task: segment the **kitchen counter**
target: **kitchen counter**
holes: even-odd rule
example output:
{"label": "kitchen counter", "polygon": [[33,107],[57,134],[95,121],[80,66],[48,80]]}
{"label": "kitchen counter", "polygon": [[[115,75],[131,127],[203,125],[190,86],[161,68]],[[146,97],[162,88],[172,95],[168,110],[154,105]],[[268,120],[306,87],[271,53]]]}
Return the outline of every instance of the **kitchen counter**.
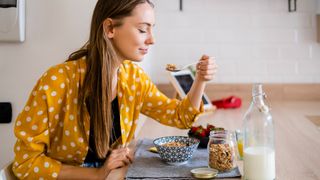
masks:
{"label": "kitchen counter", "polygon": [[[290,180],[295,179],[300,180],[315,180],[320,179],[320,173],[319,169],[320,165],[320,129],[311,121],[306,116],[320,116],[320,101],[292,101],[290,102],[271,102],[271,111],[275,127],[276,168],[276,178],[281,180],[286,179]],[[238,109],[218,110],[214,113],[208,113],[201,116],[195,124],[205,125],[209,123],[231,130],[239,129],[241,126],[243,116],[249,105],[249,102],[244,102],[242,107]],[[147,138],[151,138],[151,139],[163,136],[178,135],[187,135],[187,130],[182,130],[161,125],[161,124],[144,116],[145,120],[138,133],[137,134],[137,139]],[[123,168],[113,172],[110,176],[111,177],[123,178],[127,169]],[[241,170],[242,172],[242,162],[238,162]]]}

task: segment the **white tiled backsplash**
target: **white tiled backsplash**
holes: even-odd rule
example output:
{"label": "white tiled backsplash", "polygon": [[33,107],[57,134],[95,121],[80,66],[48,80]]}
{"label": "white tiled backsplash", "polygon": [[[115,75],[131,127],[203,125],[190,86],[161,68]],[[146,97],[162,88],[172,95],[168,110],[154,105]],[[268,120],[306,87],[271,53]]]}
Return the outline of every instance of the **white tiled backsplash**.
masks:
{"label": "white tiled backsplash", "polygon": [[168,79],[164,70],[166,63],[186,64],[199,59],[201,55],[205,53],[214,56],[220,69],[214,82],[225,83],[265,82],[270,83],[320,83],[320,44],[316,42],[316,27],[315,23],[316,5],[316,0],[297,0],[297,12],[288,13],[288,0],[183,0],[183,11],[179,11],[179,0],[154,0],[156,15],[156,25],[155,30],[156,44],[152,49],[152,54],[150,59],[153,69],[148,71],[154,81],[160,83],[167,83]]}

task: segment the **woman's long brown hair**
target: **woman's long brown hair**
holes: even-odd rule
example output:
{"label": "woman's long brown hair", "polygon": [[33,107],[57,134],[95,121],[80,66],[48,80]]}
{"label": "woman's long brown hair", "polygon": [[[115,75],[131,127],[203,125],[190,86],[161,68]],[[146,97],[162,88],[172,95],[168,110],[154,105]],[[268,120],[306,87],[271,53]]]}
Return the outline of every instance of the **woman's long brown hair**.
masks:
{"label": "woman's long brown hair", "polygon": [[83,133],[85,133],[84,126],[84,115],[86,103],[88,104],[90,115],[90,119],[93,131],[94,141],[96,152],[99,158],[105,158],[110,147],[110,136],[112,128],[112,115],[111,111],[112,91],[112,82],[115,69],[120,64],[115,50],[110,40],[104,36],[103,23],[105,19],[110,18],[120,22],[118,25],[121,26],[121,20],[125,17],[130,16],[134,8],[139,4],[148,3],[153,6],[149,0],[98,0],[93,13],[89,40],[82,48],[77,51],[72,53],[67,61],[77,60],[82,57],[86,57],[86,65],[87,63],[85,79],[82,86],[79,86],[80,90],[79,95],[80,117],[79,126]]}

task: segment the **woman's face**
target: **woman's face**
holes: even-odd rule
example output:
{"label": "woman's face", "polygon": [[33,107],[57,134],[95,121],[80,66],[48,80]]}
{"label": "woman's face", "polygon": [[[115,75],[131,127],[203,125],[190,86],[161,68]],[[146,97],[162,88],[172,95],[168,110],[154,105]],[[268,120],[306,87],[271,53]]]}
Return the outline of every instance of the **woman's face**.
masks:
{"label": "woman's face", "polygon": [[133,11],[131,16],[122,19],[122,25],[117,27],[113,27],[113,35],[110,39],[115,48],[120,59],[123,60],[141,61],[148,52],[150,45],[154,44],[153,29],[155,21],[154,12],[153,8],[147,3],[143,3],[136,6]]}

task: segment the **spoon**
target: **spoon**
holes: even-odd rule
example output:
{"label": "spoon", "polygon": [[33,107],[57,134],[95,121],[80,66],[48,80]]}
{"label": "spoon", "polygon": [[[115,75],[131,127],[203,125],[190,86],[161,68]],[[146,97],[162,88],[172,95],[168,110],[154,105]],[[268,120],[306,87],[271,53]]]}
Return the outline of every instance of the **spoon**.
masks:
{"label": "spoon", "polygon": [[190,66],[197,64],[199,62],[194,62],[192,63],[191,63],[181,67],[178,67],[174,64],[167,64],[166,69],[168,71],[173,72],[177,72],[185,69],[189,67]]}

